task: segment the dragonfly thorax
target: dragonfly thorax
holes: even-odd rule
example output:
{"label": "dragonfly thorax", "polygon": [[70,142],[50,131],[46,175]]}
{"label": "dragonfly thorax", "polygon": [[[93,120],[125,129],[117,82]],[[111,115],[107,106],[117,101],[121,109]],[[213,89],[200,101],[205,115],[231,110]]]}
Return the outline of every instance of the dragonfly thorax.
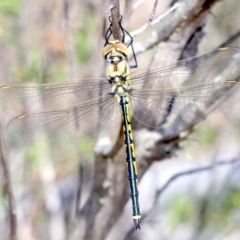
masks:
{"label": "dragonfly thorax", "polygon": [[106,47],[104,48],[103,53],[104,58],[106,59],[108,63],[107,68],[107,75],[109,83],[111,87],[111,94],[117,98],[119,102],[119,100],[121,96],[126,96],[128,95],[130,91],[129,70],[129,66],[127,60],[128,50],[126,46],[124,44],[117,40],[113,41],[110,41]]}
{"label": "dragonfly thorax", "polygon": [[124,78],[128,73],[129,75],[129,66],[127,61],[128,51],[128,50],[124,43],[122,43],[118,40],[114,40],[116,41],[110,41],[105,47],[103,51],[103,57],[107,60],[108,64],[107,69],[107,73],[108,77],[114,77],[118,75],[119,76],[123,75]]}
{"label": "dragonfly thorax", "polygon": [[129,92],[130,92],[130,88],[126,79],[127,79],[126,76],[124,76],[118,73],[119,72],[114,72],[114,74],[117,74],[113,77],[114,76],[109,76],[109,81],[111,88],[111,93],[116,99],[117,97],[118,102],[120,102],[120,97],[123,96],[128,96]]}

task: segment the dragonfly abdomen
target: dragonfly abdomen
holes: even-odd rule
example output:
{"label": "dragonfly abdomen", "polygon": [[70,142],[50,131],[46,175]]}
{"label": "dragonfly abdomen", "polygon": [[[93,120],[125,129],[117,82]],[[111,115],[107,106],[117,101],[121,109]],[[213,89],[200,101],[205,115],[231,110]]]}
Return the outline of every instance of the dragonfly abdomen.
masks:
{"label": "dragonfly abdomen", "polygon": [[128,171],[128,177],[130,189],[130,194],[132,202],[132,214],[134,223],[136,228],[140,229],[140,222],[141,216],[139,202],[138,198],[139,194],[138,187],[138,181],[137,166],[136,162],[134,145],[132,129],[131,125],[130,110],[128,99],[127,97],[121,95],[120,100],[120,104],[122,108],[123,116],[123,128],[125,141],[124,142],[126,150],[126,160]]}

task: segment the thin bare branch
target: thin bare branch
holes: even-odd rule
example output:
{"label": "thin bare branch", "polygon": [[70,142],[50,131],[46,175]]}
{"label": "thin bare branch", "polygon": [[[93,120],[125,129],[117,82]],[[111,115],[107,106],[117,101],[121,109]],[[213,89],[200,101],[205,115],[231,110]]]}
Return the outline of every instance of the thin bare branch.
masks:
{"label": "thin bare branch", "polygon": [[[156,22],[160,20],[157,20],[161,17],[161,29],[149,38],[140,44],[135,44],[135,53],[136,55],[140,53],[145,52],[146,50],[151,48],[156,45],[160,42],[168,38],[180,25],[185,23],[187,22],[191,22],[202,12],[206,12],[210,9],[211,5],[217,2],[217,0],[212,0],[210,5],[205,7],[205,3],[206,4],[204,0],[193,0],[191,1],[182,1],[177,3],[177,7],[171,11],[169,10],[162,18],[161,16],[151,23],[153,24],[152,25]],[[137,30],[131,33],[131,36],[135,36],[143,31],[145,31],[148,27],[145,30],[145,26],[141,28],[143,29]]]}
{"label": "thin bare branch", "polygon": [[230,44],[237,39],[240,35],[240,30],[238,31],[227,39],[227,40],[217,47],[220,48],[226,46]]}
{"label": "thin bare branch", "polygon": [[[4,182],[5,187],[4,187],[7,197],[8,202],[8,206],[9,220],[10,220],[9,225],[10,230],[9,235],[9,239],[12,240],[16,240],[17,238],[17,222],[15,206],[15,201],[13,192],[12,187],[10,174],[7,162],[6,157],[4,153],[4,146],[2,138],[0,138],[0,159],[2,166],[5,183]],[[1,133],[0,135],[1,137]]]}
{"label": "thin bare branch", "polygon": [[75,50],[70,26],[69,13],[69,1],[67,0],[63,0],[63,16],[64,26],[66,33],[67,39],[68,45],[67,43],[68,49],[68,62],[70,74],[70,79],[76,79],[77,74],[76,71],[76,67]]}
{"label": "thin bare branch", "polygon": [[178,7],[179,3],[176,3],[175,5],[170,8],[170,9],[153,21],[152,20],[153,17],[154,17],[155,13],[155,11],[153,16],[153,14],[153,13],[152,13],[150,18],[148,22],[149,23],[147,23],[138,29],[130,33],[132,37],[134,37],[140,34],[141,33],[142,33],[150,27],[156,24],[157,23],[158,23],[165,17],[174,10]]}
{"label": "thin bare branch", "polygon": [[191,169],[186,171],[180,172],[174,175],[164,184],[160,190],[156,191],[155,197],[155,201],[152,205],[153,207],[148,213],[143,216],[143,218],[146,218],[149,213],[153,211],[154,207],[156,204],[160,196],[173,182],[182,177],[187,176],[193,174],[202,173],[200,172],[208,171],[212,170],[218,167],[221,167],[229,165],[233,165],[237,163],[240,163],[240,157],[239,157],[229,161],[228,160],[224,161],[219,161],[209,165],[202,167]]}
{"label": "thin bare branch", "polygon": [[198,173],[205,171],[211,170],[217,167],[229,165],[234,165],[232,164],[238,163],[240,162],[240,158],[237,158],[230,161],[222,161],[216,162],[207,166],[193,169],[181,172],[176,174],[172,176],[156,194],[156,198],[158,198],[167,188],[171,183],[180,177],[193,174]]}
{"label": "thin bare branch", "polygon": [[158,3],[158,0],[155,0],[154,6],[150,17],[148,23],[150,26],[152,22],[155,15]]}
{"label": "thin bare branch", "polygon": [[116,7],[112,2],[112,0],[109,6],[105,12],[105,14],[109,13],[109,11],[110,11],[115,7]]}

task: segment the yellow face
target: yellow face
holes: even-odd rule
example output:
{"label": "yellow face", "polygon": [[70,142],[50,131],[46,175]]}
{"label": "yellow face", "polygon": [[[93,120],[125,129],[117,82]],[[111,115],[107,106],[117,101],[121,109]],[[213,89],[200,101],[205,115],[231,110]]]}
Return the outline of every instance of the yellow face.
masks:
{"label": "yellow face", "polygon": [[104,58],[106,59],[109,53],[111,53],[112,57],[116,56],[120,53],[124,55],[126,58],[128,55],[128,49],[125,45],[124,43],[123,43],[118,40],[113,40],[115,41],[110,41],[104,48],[102,53]]}

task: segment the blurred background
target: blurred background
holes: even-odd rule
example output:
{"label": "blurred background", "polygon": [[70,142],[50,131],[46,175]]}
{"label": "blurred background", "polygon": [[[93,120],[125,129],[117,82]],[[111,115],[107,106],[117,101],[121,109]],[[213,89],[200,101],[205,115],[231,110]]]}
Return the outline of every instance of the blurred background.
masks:
{"label": "blurred background", "polygon": [[[5,127],[9,120],[21,113],[16,110],[2,107],[0,113],[2,151],[8,164],[16,209],[18,239],[28,240],[33,239],[53,240],[70,239],[144,239],[152,240],[159,239],[183,240],[210,239],[235,240],[240,239],[240,163],[228,164],[207,170],[202,169],[220,161],[232,161],[239,158],[240,150],[240,105],[235,105],[231,109],[212,115],[195,127],[193,131],[180,141],[178,148],[169,158],[157,160],[150,164],[140,180],[140,201],[144,218],[141,231],[135,232],[132,225],[130,202],[125,202],[115,221],[97,237],[82,237],[87,230],[80,227],[76,234],[77,219],[75,215],[76,209],[81,209],[89,199],[93,179],[96,173],[93,168],[96,160],[92,147],[85,142],[78,145],[45,143],[26,144],[16,136],[9,136]],[[104,34],[108,25],[108,15],[104,13],[109,6],[109,1],[44,0],[38,1],[16,0],[0,0],[0,85],[24,84],[63,83],[86,77],[104,77],[105,71],[102,50],[104,43]],[[230,0],[226,1],[218,1],[212,6],[202,27],[204,34],[197,46],[197,53],[201,54],[216,48],[239,30],[240,14],[240,2]],[[3,168],[0,168],[0,239],[5,240],[11,236],[8,196]],[[124,26],[130,33],[148,22],[155,1],[132,1],[135,7]],[[146,39],[160,31],[162,26],[160,22],[137,36],[133,41],[137,46]],[[156,48],[156,47],[137,55],[139,68],[148,67]],[[158,3],[156,16],[165,13],[170,7],[171,1],[165,0]],[[141,150],[141,133],[136,133],[136,152]],[[125,167],[125,160],[119,154],[114,161]],[[180,174],[163,190],[163,186],[176,174]],[[125,13],[126,1],[120,1],[121,11]],[[240,47],[240,40],[237,39],[229,45]],[[108,173],[108,179],[105,184],[111,184],[111,173]],[[98,217],[103,221],[109,221],[104,214]],[[194,169],[201,169],[192,174],[186,172]],[[100,204],[105,204],[104,199],[99,199]]]}

